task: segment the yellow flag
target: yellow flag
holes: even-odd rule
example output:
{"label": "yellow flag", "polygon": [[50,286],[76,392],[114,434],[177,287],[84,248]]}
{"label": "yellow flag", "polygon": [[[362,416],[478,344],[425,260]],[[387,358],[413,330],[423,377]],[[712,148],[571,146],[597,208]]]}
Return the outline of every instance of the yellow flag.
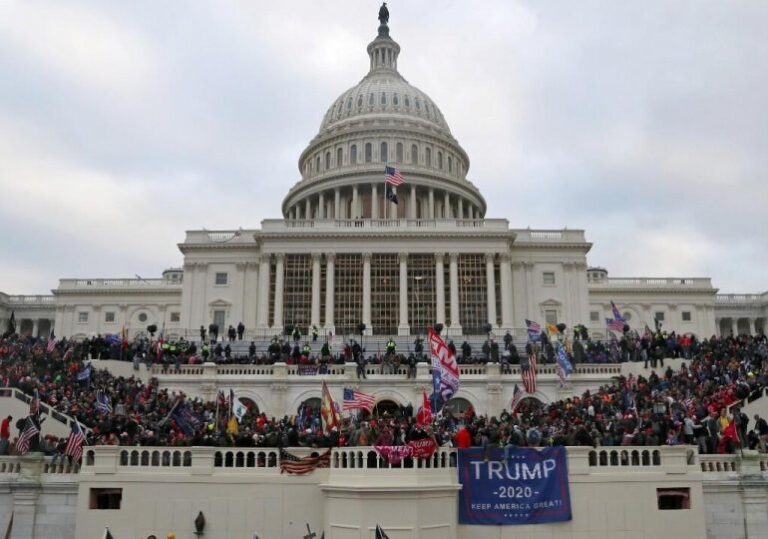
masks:
{"label": "yellow flag", "polygon": [[238,422],[235,416],[233,414],[228,421],[227,428],[227,433],[230,434],[236,435],[239,431],[239,427]]}
{"label": "yellow flag", "polygon": [[552,335],[556,335],[558,332],[556,325],[552,324],[547,324],[547,329],[550,336]]}

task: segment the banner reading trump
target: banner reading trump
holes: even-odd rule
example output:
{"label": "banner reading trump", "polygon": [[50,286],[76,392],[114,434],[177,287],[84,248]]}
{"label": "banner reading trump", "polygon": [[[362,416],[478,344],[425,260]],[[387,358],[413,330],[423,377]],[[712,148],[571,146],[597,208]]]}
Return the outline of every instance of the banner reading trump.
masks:
{"label": "banner reading trump", "polygon": [[531,524],[567,521],[572,519],[570,500],[566,452],[565,447],[552,447],[543,449],[521,448],[509,449],[506,460],[503,449],[489,449],[486,461],[486,451],[482,448],[459,449],[459,481],[462,485],[459,498],[459,523],[479,525],[520,524]]}

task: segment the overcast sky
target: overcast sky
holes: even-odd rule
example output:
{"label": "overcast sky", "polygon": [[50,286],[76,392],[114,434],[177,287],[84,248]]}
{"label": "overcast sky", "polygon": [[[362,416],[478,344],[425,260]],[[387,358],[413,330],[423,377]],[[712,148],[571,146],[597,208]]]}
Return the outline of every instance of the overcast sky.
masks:
{"label": "overcast sky", "polygon": [[[279,217],[281,199],[298,179],[297,160],[334,98],[359,81],[367,70],[366,44],[376,36],[378,2],[357,0],[300,2],[74,1],[0,0],[0,290],[10,293],[48,293],[62,277],[154,277],[183,260],[176,246],[188,228],[229,229],[257,227],[262,219]],[[489,217],[506,217],[513,228],[583,228],[594,245],[587,262],[607,268],[612,276],[711,276],[722,292],[754,292],[768,290],[768,1],[716,1],[412,1],[389,1],[391,36],[401,44],[400,73],[435,100],[471,161],[469,177],[487,198]]]}

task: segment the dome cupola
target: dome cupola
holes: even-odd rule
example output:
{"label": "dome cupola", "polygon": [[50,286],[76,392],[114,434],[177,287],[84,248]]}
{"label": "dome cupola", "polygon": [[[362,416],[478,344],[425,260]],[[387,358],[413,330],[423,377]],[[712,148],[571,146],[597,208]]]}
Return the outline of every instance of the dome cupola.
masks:
{"label": "dome cupola", "polygon": [[[337,219],[406,217],[424,219],[433,218],[481,218],[487,205],[476,187],[466,179],[470,159],[453,136],[440,110],[426,94],[409,83],[398,71],[399,44],[390,37],[387,12],[380,11],[377,37],[368,45],[369,71],[359,83],[342,93],[330,106],[321,123],[319,131],[300,156],[299,167],[302,178],[289,192],[283,203],[283,214],[286,219]],[[406,185],[400,186],[398,194],[399,204],[394,206],[386,202],[383,183],[385,166],[397,167],[406,179]]]}

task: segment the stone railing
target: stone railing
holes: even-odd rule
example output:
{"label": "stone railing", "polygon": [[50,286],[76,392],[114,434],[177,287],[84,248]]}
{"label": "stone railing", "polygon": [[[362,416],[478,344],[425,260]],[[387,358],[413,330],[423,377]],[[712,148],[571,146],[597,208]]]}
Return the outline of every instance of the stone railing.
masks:
{"label": "stone railing", "polygon": [[568,230],[564,229],[556,230],[542,230],[520,229],[514,229],[513,231],[516,235],[515,243],[582,243],[586,242],[583,230]]}
{"label": "stone railing", "polygon": [[[165,377],[236,376],[284,378],[293,377],[301,378],[314,375],[345,379],[357,377],[357,367],[356,363],[333,364],[325,366],[325,370],[321,371],[318,365],[298,365],[279,362],[268,365],[246,364],[221,364],[209,363],[190,365],[180,365],[178,372],[172,364],[165,368],[161,365],[152,365],[151,375]],[[496,362],[486,364],[459,364],[460,376],[470,378],[504,376],[520,376],[521,370],[519,365],[502,366]],[[573,375],[609,379],[622,373],[622,364],[576,364]],[[390,366],[379,364],[369,364],[365,366],[366,376],[401,378],[408,378],[408,365]],[[542,376],[558,376],[557,366],[549,364],[537,366],[537,375]],[[430,364],[420,362],[417,366],[417,377],[429,374]]]}
{"label": "stone railing", "polygon": [[126,278],[122,279],[60,279],[58,290],[86,289],[139,288],[165,287],[171,289],[180,289],[182,285],[180,281],[172,281],[159,278],[146,279],[140,278]]}
{"label": "stone railing", "polygon": [[[153,447],[86,446],[81,473],[100,473],[137,472],[152,473],[155,469],[166,473],[213,474],[238,472],[280,475],[281,450],[277,448]],[[570,474],[599,474],[619,471],[681,473],[698,472],[713,457],[726,461],[739,456],[703,455],[700,463],[693,446],[678,446],[638,447],[567,447]],[[376,473],[384,473],[419,470],[449,470],[457,467],[457,450],[452,448],[438,448],[432,456],[426,459],[408,459],[401,464],[391,465],[370,446],[331,448],[330,470],[365,470]],[[296,447],[285,450],[292,455],[299,457],[326,452],[325,448]],[[5,457],[12,460],[17,457]]]}
{"label": "stone railing", "polygon": [[615,278],[611,277],[600,281],[591,281],[588,285],[593,286],[615,288],[623,288],[627,287],[632,288],[639,287],[656,288],[660,287],[673,289],[680,288],[712,288],[711,282],[711,278]]}
{"label": "stone railing", "polygon": [[310,229],[319,231],[343,229],[354,230],[380,230],[384,231],[412,229],[420,230],[431,229],[437,230],[474,229],[480,229],[491,232],[505,232],[509,231],[507,219],[410,219],[406,218],[390,219],[367,219],[340,219],[284,220],[270,219],[262,221],[262,230],[267,233],[292,231],[296,229]]}
{"label": "stone railing", "polygon": [[768,479],[768,454],[754,451],[745,450],[737,454],[706,454],[698,455],[698,462],[700,467],[706,478],[723,478],[736,477],[743,474],[752,475],[762,475]]}
{"label": "stone railing", "polygon": [[[58,411],[45,402],[40,402],[39,405],[40,412],[47,415],[53,420],[69,428],[74,420],[69,416]],[[30,404],[33,397],[25,393],[21,389],[10,387],[0,388],[0,399],[5,398],[14,398],[26,404]],[[87,432],[90,430],[83,426],[83,430]]]}
{"label": "stone railing", "polygon": [[741,305],[746,305],[753,306],[757,305],[768,304],[768,292],[761,294],[717,294],[715,297],[715,301],[716,305],[732,305],[736,306]]}
{"label": "stone railing", "polygon": [[18,476],[19,474],[36,475],[67,475],[80,473],[80,463],[70,463],[68,459],[60,459],[54,465],[52,456],[44,456],[39,453],[31,453],[24,456],[0,456],[0,479],[10,476]]}
{"label": "stone railing", "polygon": [[22,307],[27,306],[51,306],[55,305],[55,296],[51,295],[11,295],[6,297],[9,305]]}

